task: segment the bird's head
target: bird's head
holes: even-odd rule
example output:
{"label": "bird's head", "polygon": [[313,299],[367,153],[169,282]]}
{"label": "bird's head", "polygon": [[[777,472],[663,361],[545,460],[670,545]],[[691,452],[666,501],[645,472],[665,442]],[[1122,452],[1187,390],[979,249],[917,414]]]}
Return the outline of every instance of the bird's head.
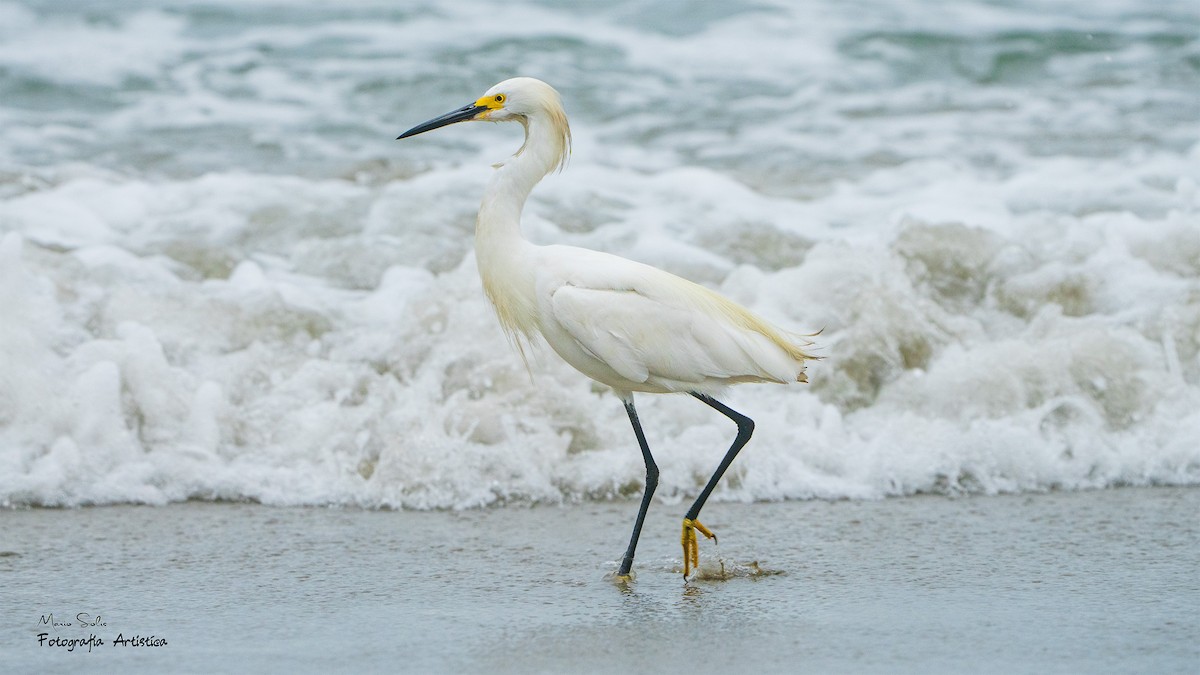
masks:
{"label": "bird's head", "polygon": [[564,168],[571,153],[571,126],[567,123],[562,100],[552,86],[531,77],[515,77],[493,86],[473,102],[415,126],[399,136],[397,141],[462,121],[518,121],[526,130],[526,142],[517,153],[519,157],[533,143],[534,153],[543,159],[547,172],[555,167]]}
{"label": "bird's head", "polygon": [[561,100],[557,91],[541,80],[527,77],[516,77],[496,84],[475,101],[418,125],[400,135],[397,140],[406,138],[452,124],[465,121],[487,121],[491,122],[512,121],[527,122],[530,117],[541,114],[558,117],[563,115]]}

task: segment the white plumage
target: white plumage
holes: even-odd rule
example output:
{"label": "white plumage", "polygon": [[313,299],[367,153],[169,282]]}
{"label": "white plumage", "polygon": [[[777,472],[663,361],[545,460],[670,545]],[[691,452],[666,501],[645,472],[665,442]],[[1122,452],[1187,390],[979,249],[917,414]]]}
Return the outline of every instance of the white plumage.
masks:
{"label": "white plumage", "polygon": [[522,208],[533,187],[548,173],[564,165],[570,152],[570,129],[558,93],[543,81],[521,77],[500,82],[473,103],[410,129],[400,139],[460,121],[519,121],[526,129],[525,143],[511,159],[496,166],[481,203],[475,238],[476,254],[483,285],[505,330],[519,346],[542,336],[555,352],[580,372],[613,388],[625,404],[647,464],[647,485],[632,538],[617,576],[628,578],[641,526],[659,475],[644,439],[633,403],[633,392],[691,394],[738,422],[738,439],[683,521],[684,576],[697,561],[695,529],[713,537],[697,520],[700,508],[754,427],[750,420],[713,399],[728,385],[746,382],[806,383],[807,340],[781,331],[748,310],[706,288],[653,267],[605,253],[561,245],[537,246],[524,239],[519,231]]}
{"label": "white plumage", "polygon": [[752,328],[754,317],[722,297],[698,285],[652,267],[614,256],[576,248],[557,246],[538,249],[532,259],[536,267],[539,328],[551,346],[574,367],[621,392],[698,392],[714,394],[729,384],[753,381],[787,382],[803,380],[804,364],[768,336]]}

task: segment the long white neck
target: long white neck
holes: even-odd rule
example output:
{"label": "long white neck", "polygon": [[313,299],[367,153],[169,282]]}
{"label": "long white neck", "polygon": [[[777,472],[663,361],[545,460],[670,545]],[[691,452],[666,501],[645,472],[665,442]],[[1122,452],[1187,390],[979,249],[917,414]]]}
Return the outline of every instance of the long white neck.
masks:
{"label": "long white neck", "polygon": [[536,114],[525,121],[526,136],[525,143],[508,161],[498,165],[486,188],[478,216],[476,234],[476,246],[478,254],[481,244],[520,238],[520,217],[524,204],[533,188],[539,181],[559,164],[561,157],[561,141],[556,138],[547,118]]}
{"label": "long white neck", "polygon": [[546,115],[536,114],[525,120],[526,136],[525,143],[515,155],[497,167],[485,190],[477,220],[475,239],[476,258],[486,293],[495,306],[502,325],[511,334],[523,334],[530,338],[537,329],[533,268],[530,260],[534,247],[521,236],[520,220],[523,207],[533,187],[560,163],[563,154],[562,135],[552,127],[551,120]]}

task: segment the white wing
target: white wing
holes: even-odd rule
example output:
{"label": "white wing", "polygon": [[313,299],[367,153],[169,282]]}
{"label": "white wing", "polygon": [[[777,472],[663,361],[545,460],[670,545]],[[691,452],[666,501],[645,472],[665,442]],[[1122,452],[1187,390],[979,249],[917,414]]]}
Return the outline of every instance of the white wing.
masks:
{"label": "white wing", "polygon": [[713,293],[660,270],[608,255],[601,261],[585,255],[578,263],[603,263],[603,267],[587,264],[576,268],[570,276],[575,278],[551,290],[549,308],[553,319],[578,345],[631,382],[664,381],[690,383],[755,381],[794,382],[804,367],[769,337],[737,325],[715,302]]}

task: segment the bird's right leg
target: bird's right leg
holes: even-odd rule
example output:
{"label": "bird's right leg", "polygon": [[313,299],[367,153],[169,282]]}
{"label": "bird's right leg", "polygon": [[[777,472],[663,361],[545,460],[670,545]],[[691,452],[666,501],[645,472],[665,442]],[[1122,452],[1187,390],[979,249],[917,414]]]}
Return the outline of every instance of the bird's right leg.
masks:
{"label": "bird's right leg", "polygon": [[716,536],[698,521],[700,511],[721,478],[741,449],[749,440],[754,430],[754,422],[748,417],[731,409],[710,396],[692,391],[693,396],[733,420],[737,425],[738,431],[734,442],[699,496],[685,516],[683,523],[681,540],[684,554],[684,576],[686,580],[692,568],[699,566],[698,544],[696,534],[697,529],[709,539],[716,540]]}
{"label": "bird's right leg", "polygon": [[632,392],[624,402],[627,413],[631,422],[644,459],[646,471],[646,483],[643,497],[629,544],[617,574],[618,578],[629,578],[630,572],[643,523],[654,492],[657,486],[659,474],[658,468],[650,452],[634,406]]}

